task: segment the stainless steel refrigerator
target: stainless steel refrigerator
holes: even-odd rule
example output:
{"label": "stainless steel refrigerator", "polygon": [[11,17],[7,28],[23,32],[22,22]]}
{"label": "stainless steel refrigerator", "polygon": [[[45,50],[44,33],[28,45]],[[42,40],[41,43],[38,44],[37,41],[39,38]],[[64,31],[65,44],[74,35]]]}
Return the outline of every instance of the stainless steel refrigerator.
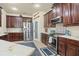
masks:
{"label": "stainless steel refrigerator", "polygon": [[32,22],[26,21],[27,22],[23,22],[23,32],[24,40],[27,41],[32,41],[33,39],[33,26]]}

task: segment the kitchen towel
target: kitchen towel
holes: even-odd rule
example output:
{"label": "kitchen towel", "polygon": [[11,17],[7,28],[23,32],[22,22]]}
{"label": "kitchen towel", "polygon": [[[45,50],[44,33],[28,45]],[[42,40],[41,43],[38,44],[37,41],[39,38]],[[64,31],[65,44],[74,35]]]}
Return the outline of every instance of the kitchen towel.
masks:
{"label": "kitchen towel", "polygon": [[51,43],[52,43],[52,37],[49,37],[49,38],[48,42]]}

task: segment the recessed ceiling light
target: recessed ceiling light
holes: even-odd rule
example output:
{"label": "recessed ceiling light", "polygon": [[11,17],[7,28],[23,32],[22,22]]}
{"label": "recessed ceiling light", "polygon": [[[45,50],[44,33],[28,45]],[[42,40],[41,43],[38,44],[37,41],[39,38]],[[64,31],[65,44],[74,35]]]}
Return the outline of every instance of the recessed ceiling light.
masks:
{"label": "recessed ceiling light", "polygon": [[35,4],[34,7],[39,8],[40,6],[40,4]]}
{"label": "recessed ceiling light", "polygon": [[19,10],[15,7],[14,7],[11,9],[16,11]]}

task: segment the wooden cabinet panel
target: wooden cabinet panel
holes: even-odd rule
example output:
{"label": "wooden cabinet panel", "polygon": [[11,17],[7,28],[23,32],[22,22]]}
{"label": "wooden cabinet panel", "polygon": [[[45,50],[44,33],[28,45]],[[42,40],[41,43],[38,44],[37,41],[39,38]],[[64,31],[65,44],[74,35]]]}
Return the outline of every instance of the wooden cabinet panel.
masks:
{"label": "wooden cabinet panel", "polygon": [[65,43],[63,42],[59,42],[59,54],[61,55],[65,55]]}
{"label": "wooden cabinet panel", "polygon": [[1,37],[0,35],[0,39],[8,41],[8,39],[7,35],[2,35]]}
{"label": "wooden cabinet panel", "polygon": [[74,45],[79,46],[79,41],[78,41],[71,39],[66,41],[68,42],[66,43]]}
{"label": "wooden cabinet panel", "polygon": [[63,7],[62,3],[56,3],[57,5],[56,6],[56,10],[57,16],[61,16],[62,18],[63,12]]}
{"label": "wooden cabinet panel", "polygon": [[59,37],[58,49],[59,52],[58,53],[63,56],[64,55],[65,57],[66,53],[65,51],[67,50],[65,49],[66,47],[66,39],[65,39],[61,37]]}
{"label": "wooden cabinet panel", "polygon": [[47,28],[48,26],[48,14],[45,14],[44,17],[44,27]]}
{"label": "wooden cabinet panel", "polygon": [[66,56],[77,56],[77,49],[78,47],[74,45],[70,44],[67,44]]}
{"label": "wooden cabinet panel", "polygon": [[18,41],[23,40],[23,33],[9,33],[8,36],[8,41]]}
{"label": "wooden cabinet panel", "polygon": [[79,41],[74,40],[62,37],[59,37],[58,46],[58,53],[61,55],[63,55],[66,56],[64,55],[69,56],[79,56]]}
{"label": "wooden cabinet panel", "polygon": [[15,17],[15,18],[14,25],[15,23],[14,27],[18,28],[22,28],[22,18],[18,16],[19,17]]}
{"label": "wooden cabinet panel", "polygon": [[1,25],[1,20],[2,10],[1,12],[2,8],[0,6],[0,27]]}
{"label": "wooden cabinet panel", "polygon": [[45,44],[46,45],[48,45],[48,34],[41,33],[41,42]]}
{"label": "wooden cabinet panel", "polygon": [[53,18],[57,18],[55,17],[60,16],[63,18],[63,25],[66,26],[75,26],[79,25],[79,3],[55,3],[53,6],[52,10],[53,14]]}
{"label": "wooden cabinet panel", "polygon": [[7,16],[7,24],[6,24],[8,28],[21,28],[22,26],[22,18],[21,18],[18,16],[8,16],[7,14],[6,18]]}
{"label": "wooden cabinet panel", "polygon": [[79,12],[79,4],[77,3],[63,3],[63,22],[64,26],[74,26],[79,25],[79,16],[78,18]]}
{"label": "wooden cabinet panel", "polygon": [[47,28],[51,27],[55,27],[55,24],[51,23],[51,19],[53,19],[53,14],[52,10],[50,11],[44,15],[44,27]]}
{"label": "wooden cabinet panel", "polygon": [[52,9],[53,13],[53,18],[56,18],[57,16],[57,6],[56,8],[57,5],[55,3]]}
{"label": "wooden cabinet panel", "polygon": [[51,20],[54,18],[52,10],[48,12],[48,27],[55,27],[55,24],[51,23]]}
{"label": "wooden cabinet panel", "polygon": [[71,24],[71,17],[70,10],[71,12],[70,8],[70,4],[68,3],[63,3],[63,22],[64,26],[72,25]]}
{"label": "wooden cabinet panel", "polygon": [[79,4],[77,3],[72,3],[71,6],[71,10],[72,22],[73,25],[77,25],[78,24],[79,26]]}

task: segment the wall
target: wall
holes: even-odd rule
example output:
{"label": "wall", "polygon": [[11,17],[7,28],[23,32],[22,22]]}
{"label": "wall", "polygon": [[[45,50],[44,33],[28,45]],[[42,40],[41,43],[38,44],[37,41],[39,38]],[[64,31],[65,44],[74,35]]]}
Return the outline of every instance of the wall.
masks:
{"label": "wall", "polygon": [[[44,24],[44,14],[45,14],[51,10],[51,7],[50,9],[41,11],[36,11],[38,12],[34,13],[32,17],[33,17],[33,21],[38,21],[39,22],[39,26],[38,31],[39,32],[38,35],[38,39],[33,39],[35,40],[39,40],[40,42],[41,38],[41,33],[45,33]],[[33,31],[34,33],[34,28]],[[34,34],[33,35],[34,37]]]}
{"label": "wall", "polygon": [[1,18],[2,16],[1,23],[0,32],[0,36],[7,34],[6,33],[6,14],[5,10],[2,9],[2,14]]}
{"label": "wall", "polygon": [[70,26],[72,27],[67,27],[68,30],[70,30],[72,36],[79,38],[79,26]]}
{"label": "wall", "polygon": [[14,32],[18,32],[16,33],[21,32],[22,32],[22,28],[7,28],[7,32],[9,33],[12,32],[10,33]]}
{"label": "wall", "polygon": [[[38,39],[33,38],[35,39],[33,40],[39,40],[40,42],[41,37],[41,33],[44,32],[44,17],[43,16],[45,12],[38,12],[40,11],[36,12],[37,13],[33,14],[33,25],[36,20],[38,23]],[[34,31],[34,26],[33,28],[33,33]],[[34,32],[33,35],[34,37]]]}
{"label": "wall", "polygon": [[67,27],[63,27],[63,23],[62,25],[60,24],[56,25],[59,27],[56,28],[61,30],[59,31],[65,32],[65,30],[69,30],[71,34],[71,36],[78,38],[79,38],[79,26],[73,26]]}
{"label": "wall", "polygon": [[65,33],[65,30],[69,30],[71,34],[71,36],[78,38],[79,38],[79,26],[73,26],[67,27],[63,27],[63,24],[58,24],[57,23],[56,28],[50,28],[49,27],[48,32],[52,30],[56,30],[57,32],[57,29],[59,33],[60,32]]}

